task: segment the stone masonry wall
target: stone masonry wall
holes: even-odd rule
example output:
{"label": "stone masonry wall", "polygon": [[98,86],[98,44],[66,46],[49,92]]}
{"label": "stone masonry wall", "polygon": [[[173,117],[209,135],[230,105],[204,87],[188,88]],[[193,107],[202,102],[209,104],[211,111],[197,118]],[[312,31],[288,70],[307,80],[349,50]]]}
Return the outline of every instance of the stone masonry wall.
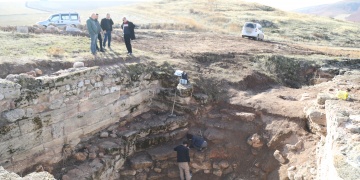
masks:
{"label": "stone masonry wall", "polygon": [[353,102],[338,100],[328,100],[325,105],[327,124],[327,136],[322,138],[318,148],[318,179],[323,180],[333,179],[334,180],[340,179],[347,180],[356,180],[360,179],[360,116],[359,105]]}
{"label": "stone masonry wall", "polygon": [[15,172],[20,172],[27,168],[40,162],[52,164],[61,160],[64,146],[75,146],[84,138],[116,122],[126,120],[122,117],[135,116],[149,110],[148,106],[155,95],[159,86],[159,81],[152,78],[152,72],[146,69],[144,65],[138,64],[137,65],[102,67],[80,68],[57,72],[54,76],[47,76],[35,78],[25,74],[15,75],[10,75],[5,79],[0,79],[0,165]]}

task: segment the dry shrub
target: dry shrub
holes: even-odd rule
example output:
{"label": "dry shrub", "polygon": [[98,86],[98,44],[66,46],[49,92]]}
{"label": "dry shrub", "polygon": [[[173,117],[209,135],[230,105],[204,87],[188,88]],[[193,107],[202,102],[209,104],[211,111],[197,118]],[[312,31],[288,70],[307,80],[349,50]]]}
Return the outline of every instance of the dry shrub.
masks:
{"label": "dry shrub", "polygon": [[232,32],[241,32],[242,28],[239,24],[235,23],[230,23],[228,26],[229,31]]}
{"label": "dry shrub", "polygon": [[195,20],[191,18],[179,17],[177,19],[179,23],[181,26],[185,26],[185,27],[188,31],[189,29],[195,31],[200,31],[204,30],[204,29],[203,25],[198,22]]}
{"label": "dry shrub", "polygon": [[47,51],[48,55],[52,57],[61,57],[63,56],[65,52],[64,49],[57,47],[50,47]]}

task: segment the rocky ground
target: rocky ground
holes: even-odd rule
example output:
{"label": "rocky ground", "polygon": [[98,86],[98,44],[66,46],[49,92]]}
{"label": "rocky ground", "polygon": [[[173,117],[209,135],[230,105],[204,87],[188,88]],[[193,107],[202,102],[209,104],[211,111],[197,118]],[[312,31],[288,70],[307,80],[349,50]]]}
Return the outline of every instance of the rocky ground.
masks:
{"label": "rocky ground", "polygon": [[[346,76],[346,74],[359,67],[359,59],[350,60],[337,57],[326,57],[323,53],[289,44],[265,41],[263,42],[246,39],[236,36],[207,33],[168,31],[139,30],[138,39],[133,44],[135,57],[121,63],[133,63],[136,59],[147,65],[168,65],[167,79],[164,78],[159,96],[154,100],[152,110],[137,117],[132,117],[125,123],[114,125],[92,137],[84,139],[77,149],[71,149],[67,160],[50,169],[56,178],[67,179],[97,177],[91,175],[104,168],[108,168],[112,158],[116,159],[122,148],[134,152],[121,164],[117,164],[117,168],[121,168],[113,178],[130,179],[169,179],[179,177],[175,161],[175,153],[171,149],[182,141],[187,131],[202,136],[209,142],[209,148],[203,152],[191,151],[191,165],[194,179],[247,179],[315,179],[317,170],[316,163],[316,146],[322,136],[326,134],[323,109],[325,101],[321,93],[333,100],[338,90],[349,90],[351,103],[357,104],[359,100],[359,79],[353,76]],[[177,69],[185,70],[189,75],[192,86],[191,91],[177,98],[175,113],[178,117],[172,118],[167,117],[171,108],[176,80],[171,74]],[[93,60],[87,60],[92,65],[110,66],[120,62],[115,59],[101,62]],[[151,57],[135,55],[138,49],[156,55]],[[43,69],[44,72],[52,73],[50,69]]]}

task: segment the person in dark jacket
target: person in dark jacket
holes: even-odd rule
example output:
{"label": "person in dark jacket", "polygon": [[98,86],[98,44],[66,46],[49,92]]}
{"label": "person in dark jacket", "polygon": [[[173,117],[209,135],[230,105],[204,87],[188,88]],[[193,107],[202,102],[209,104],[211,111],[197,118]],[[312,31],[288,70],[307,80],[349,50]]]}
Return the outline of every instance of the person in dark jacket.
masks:
{"label": "person in dark jacket", "polygon": [[202,137],[196,136],[191,134],[187,134],[187,138],[190,142],[191,140],[191,146],[189,147],[193,147],[200,151],[203,151],[201,150],[206,149],[208,144],[207,143]]}
{"label": "person in dark jacket", "polygon": [[98,33],[98,28],[96,24],[95,17],[96,19],[96,15],[97,14],[93,13],[90,18],[86,21],[87,28],[90,36],[91,42],[90,46],[91,52],[94,55],[96,55],[96,44]]}
{"label": "person in dark jacket", "polygon": [[108,42],[108,48],[110,48],[111,42],[111,33],[113,29],[112,27],[114,23],[113,22],[111,18],[109,12],[106,16],[106,18],[103,18],[101,21],[101,26],[104,32],[104,37],[103,46],[105,49],[106,45],[107,40]]}
{"label": "person in dark jacket", "polygon": [[134,31],[135,25],[131,22],[126,19],[126,17],[123,17],[123,22],[121,26],[121,27],[123,31],[125,44],[128,52],[128,55],[132,55],[132,51],[131,40],[134,40],[135,38],[135,33]]}
{"label": "person in dark jacket", "polygon": [[98,46],[96,42],[96,49],[101,52],[105,52],[102,45],[102,30],[100,24],[98,20],[98,14],[96,14],[96,18],[95,18],[98,31],[98,37],[100,48]]}
{"label": "person in dark jacket", "polygon": [[[188,142],[186,141],[184,141],[183,144],[176,147],[174,149],[177,153],[177,160],[180,172],[180,176],[181,180],[186,180],[190,180],[191,176],[190,175],[190,168],[188,163],[190,162],[189,150],[188,146]],[[185,179],[184,178],[184,173],[185,175]]]}

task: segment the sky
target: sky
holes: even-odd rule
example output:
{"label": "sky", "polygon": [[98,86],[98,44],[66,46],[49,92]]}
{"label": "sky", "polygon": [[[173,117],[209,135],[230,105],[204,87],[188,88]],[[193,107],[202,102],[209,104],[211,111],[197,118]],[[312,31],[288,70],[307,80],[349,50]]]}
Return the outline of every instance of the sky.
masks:
{"label": "sky", "polygon": [[[336,2],[341,1],[339,0],[243,0],[245,1],[252,2],[256,2],[262,4],[263,4],[277,8],[284,10],[291,10],[298,9],[304,7],[312,6],[316,5],[333,3]],[[0,0],[0,2],[24,2],[27,0]],[[118,0],[121,1],[153,1],[151,0]],[[225,1],[227,0],[218,0],[218,2]],[[59,1],[65,1],[63,0],[56,0]],[[88,0],[86,1],[90,1],[92,0]]]}

